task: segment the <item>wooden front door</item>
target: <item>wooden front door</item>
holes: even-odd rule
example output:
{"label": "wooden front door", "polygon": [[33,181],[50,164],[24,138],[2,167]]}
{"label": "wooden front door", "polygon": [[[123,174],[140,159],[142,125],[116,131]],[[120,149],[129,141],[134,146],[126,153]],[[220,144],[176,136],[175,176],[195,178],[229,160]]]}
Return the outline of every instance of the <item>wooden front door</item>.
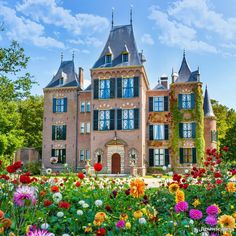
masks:
{"label": "wooden front door", "polygon": [[116,153],[112,155],[112,174],[116,174],[121,173],[121,158],[119,154],[117,153]]}

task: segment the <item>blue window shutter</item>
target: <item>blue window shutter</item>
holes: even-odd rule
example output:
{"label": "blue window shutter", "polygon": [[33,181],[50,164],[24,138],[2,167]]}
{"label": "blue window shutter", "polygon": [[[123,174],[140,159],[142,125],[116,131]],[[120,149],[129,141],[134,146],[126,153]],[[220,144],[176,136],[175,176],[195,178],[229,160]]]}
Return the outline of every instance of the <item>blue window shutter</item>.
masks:
{"label": "blue window shutter", "polygon": [[122,109],[117,109],[117,130],[122,130]]}
{"label": "blue window shutter", "polygon": [[168,96],[164,96],[164,111],[168,111],[169,109],[169,100]]}
{"label": "blue window shutter", "polygon": [[192,138],[196,138],[196,123],[194,123],[196,122],[192,123]]}
{"label": "blue window shutter", "polygon": [[178,94],[178,108],[181,109],[182,109],[182,94]]}
{"label": "blue window shutter", "polygon": [[179,123],[179,137],[182,138],[183,138],[183,123]]}
{"label": "blue window shutter", "polygon": [[66,140],[66,135],[67,137],[66,130],[66,125],[63,125],[63,140]]}
{"label": "blue window shutter", "polygon": [[134,110],[134,129],[139,129],[139,110],[140,109],[136,108]]}
{"label": "blue window shutter", "polygon": [[154,149],[149,149],[149,166],[152,167],[154,166]]}
{"label": "blue window shutter", "polygon": [[149,125],[149,140],[153,140],[153,125]]}
{"label": "blue window shutter", "polygon": [[183,148],[180,148],[180,164],[183,164],[184,163],[183,156]]}
{"label": "blue window shutter", "polygon": [[149,97],[149,112],[152,112],[153,110],[153,97]]}
{"label": "blue window shutter", "polygon": [[67,112],[67,98],[65,96],[64,101],[64,112]]}
{"label": "blue window shutter", "polygon": [[61,161],[62,159],[62,164],[65,164],[66,162],[66,149],[62,149],[62,154]]}
{"label": "blue window shutter", "polygon": [[93,89],[94,99],[98,99],[99,89],[99,80],[98,79],[94,79],[93,82]]}
{"label": "blue window shutter", "polygon": [[98,130],[98,110],[94,110],[93,113],[93,130]]}
{"label": "blue window shutter", "polygon": [[195,108],[195,94],[193,92],[191,95],[191,107],[192,109]]}
{"label": "blue window shutter", "polygon": [[115,92],[116,88],[115,87],[115,78],[111,78],[110,81],[110,98],[115,98]]}
{"label": "blue window shutter", "polygon": [[122,78],[117,78],[117,98],[122,98]]}
{"label": "blue window shutter", "polygon": [[165,166],[168,166],[170,162],[169,161],[169,149],[165,149]]}
{"label": "blue window shutter", "polygon": [[169,126],[170,125],[166,124],[164,126],[164,139],[167,140],[169,139]]}
{"label": "blue window shutter", "polygon": [[192,163],[195,164],[197,163],[196,154],[196,148],[192,148]]}
{"label": "blue window shutter", "polygon": [[56,98],[53,98],[53,113],[56,113]]}
{"label": "blue window shutter", "polygon": [[111,110],[110,111],[110,130],[114,130],[115,128],[115,110],[113,109]]}
{"label": "blue window shutter", "polygon": [[134,97],[139,97],[139,77],[134,77]]}
{"label": "blue window shutter", "polygon": [[55,125],[53,125],[52,128],[52,140],[55,140]]}
{"label": "blue window shutter", "polygon": [[55,157],[55,149],[51,149],[51,157]]}

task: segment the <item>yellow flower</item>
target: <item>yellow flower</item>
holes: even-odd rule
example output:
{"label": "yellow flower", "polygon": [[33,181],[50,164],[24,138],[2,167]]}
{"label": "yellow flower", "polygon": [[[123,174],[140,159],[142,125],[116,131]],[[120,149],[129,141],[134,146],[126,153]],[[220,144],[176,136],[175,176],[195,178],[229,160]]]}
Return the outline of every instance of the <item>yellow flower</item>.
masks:
{"label": "yellow flower", "polygon": [[15,236],[15,235],[12,231],[11,233],[10,231],[9,236]]}
{"label": "yellow flower", "polygon": [[195,200],[192,204],[195,208],[202,203],[198,200],[200,199],[195,199]]}
{"label": "yellow flower", "polygon": [[231,236],[233,235],[229,232],[225,232],[224,231],[223,236]]}
{"label": "yellow flower", "polygon": [[185,195],[183,191],[182,190],[178,190],[176,193],[176,197],[175,200],[176,198],[176,203],[177,203],[181,202],[185,200]]}
{"label": "yellow flower", "polygon": [[0,234],[3,234],[4,232],[4,227],[1,227],[0,230]]}
{"label": "yellow flower", "polygon": [[228,192],[230,192],[234,193],[236,191],[235,184],[233,182],[229,182],[228,184],[227,182],[227,187],[226,188]]}
{"label": "yellow flower", "polygon": [[235,211],[232,215],[234,218],[235,220],[236,218],[236,213]]}
{"label": "yellow flower", "polygon": [[223,216],[219,217],[218,221],[219,223],[222,227],[223,228],[227,228],[234,229],[235,227],[235,220],[232,216],[228,215],[221,215]]}
{"label": "yellow flower", "polygon": [[105,218],[106,218],[106,214],[103,212],[98,212],[97,214],[96,212],[95,219],[95,220],[99,221],[104,222]]}
{"label": "yellow flower", "polygon": [[130,193],[133,197],[138,198],[144,195],[145,185],[144,181],[140,179],[135,179],[131,181],[130,184]]}
{"label": "yellow flower", "polygon": [[128,215],[124,213],[123,212],[120,216],[120,220],[122,220],[126,221],[128,219]]}
{"label": "yellow flower", "polygon": [[96,226],[100,226],[102,223],[103,222],[97,219],[96,218],[93,222],[94,225]]}
{"label": "yellow flower", "polygon": [[218,214],[222,213],[221,212],[221,210],[217,204],[212,204],[218,208]]}
{"label": "yellow flower", "polygon": [[169,192],[172,193],[176,193],[179,189],[179,185],[175,183],[171,183],[173,184],[170,184],[169,188]]}
{"label": "yellow flower", "polygon": [[143,214],[141,210],[138,210],[133,213],[134,218],[140,218],[144,215]]}
{"label": "yellow flower", "polygon": [[174,235],[167,233],[169,234],[164,235],[167,236],[172,236]]}
{"label": "yellow flower", "polygon": [[92,227],[88,226],[86,228],[85,226],[84,232],[87,233],[92,232]]}
{"label": "yellow flower", "polygon": [[131,223],[130,222],[126,222],[125,228],[126,227],[128,229],[132,228],[131,227]]}
{"label": "yellow flower", "polygon": [[146,208],[142,208],[141,210],[145,216],[147,213],[147,209]]}

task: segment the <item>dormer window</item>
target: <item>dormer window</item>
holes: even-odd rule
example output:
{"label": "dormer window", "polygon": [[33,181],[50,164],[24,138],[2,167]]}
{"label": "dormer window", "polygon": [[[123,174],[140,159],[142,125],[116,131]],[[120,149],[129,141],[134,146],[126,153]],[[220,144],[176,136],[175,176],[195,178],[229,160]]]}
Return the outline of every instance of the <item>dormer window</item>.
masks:
{"label": "dormer window", "polygon": [[63,77],[59,79],[59,85],[63,85],[64,83],[64,78]]}
{"label": "dormer window", "polygon": [[122,52],[122,60],[123,64],[124,62],[128,62],[129,57],[129,53],[128,52],[124,52],[123,54]]}
{"label": "dormer window", "polygon": [[106,54],[105,57],[105,64],[110,64],[112,60],[112,54],[108,53],[110,54]]}

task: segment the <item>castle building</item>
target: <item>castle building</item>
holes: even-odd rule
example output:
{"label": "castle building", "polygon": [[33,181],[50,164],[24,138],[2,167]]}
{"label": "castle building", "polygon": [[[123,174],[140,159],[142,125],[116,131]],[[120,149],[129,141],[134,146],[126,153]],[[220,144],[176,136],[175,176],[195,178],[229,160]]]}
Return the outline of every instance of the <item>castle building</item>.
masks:
{"label": "castle building", "polygon": [[195,164],[202,164],[206,147],[215,148],[217,140],[216,120],[208,93],[207,87],[206,89],[203,103],[202,84],[199,69],[191,71],[186,60],[185,53],[178,73],[172,71],[170,85],[168,76],[163,75],[153,89],[150,88],[148,78],[144,67],[145,59],[143,53],[138,51],[134,36],[132,21],[129,25],[112,26],[108,39],[99,57],[91,69],[91,85],[84,89],[83,69],[80,67],[77,72],[74,65],[74,61],[62,61],[57,73],[44,90],[44,115],[43,138],[43,150],[42,154],[44,167],[60,171],[66,162],[74,171],[84,168],[88,160],[93,164],[101,161],[104,173],[120,173],[129,174],[135,166],[140,175],[145,175],[147,171],[153,172],[164,166],[168,166],[179,172]]}

